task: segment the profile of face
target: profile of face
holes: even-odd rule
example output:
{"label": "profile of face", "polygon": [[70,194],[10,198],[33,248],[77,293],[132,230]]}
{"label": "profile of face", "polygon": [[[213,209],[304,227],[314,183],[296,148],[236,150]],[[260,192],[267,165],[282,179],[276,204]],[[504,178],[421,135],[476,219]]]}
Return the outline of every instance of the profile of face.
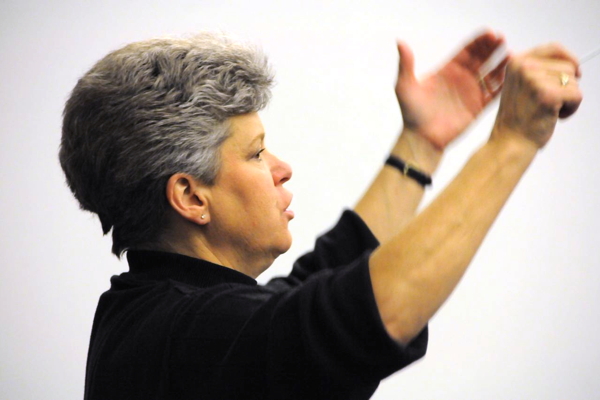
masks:
{"label": "profile of face", "polygon": [[287,225],[295,215],[289,208],[293,195],[282,186],[291,179],[292,173],[291,167],[271,153],[265,147],[265,132],[260,118],[256,112],[230,118],[230,135],[221,146],[221,166],[214,184],[207,193],[210,217],[206,225],[206,238],[209,242],[211,249],[226,256],[229,265],[251,276],[256,277],[272,264],[276,257],[290,249],[292,239]]}

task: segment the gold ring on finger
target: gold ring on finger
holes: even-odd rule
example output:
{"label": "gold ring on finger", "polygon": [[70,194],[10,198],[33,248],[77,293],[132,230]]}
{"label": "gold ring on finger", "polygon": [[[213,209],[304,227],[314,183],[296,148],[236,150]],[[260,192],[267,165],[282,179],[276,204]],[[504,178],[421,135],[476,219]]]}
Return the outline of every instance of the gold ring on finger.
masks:
{"label": "gold ring on finger", "polygon": [[484,76],[480,75],[479,78],[479,82],[483,90],[487,95],[491,95],[492,93],[489,88],[484,78],[485,78]]}
{"label": "gold ring on finger", "polygon": [[566,86],[569,82],[570,79],[568,74],[563,72],[563,73],[560,74],[560,81],[562,87]]}

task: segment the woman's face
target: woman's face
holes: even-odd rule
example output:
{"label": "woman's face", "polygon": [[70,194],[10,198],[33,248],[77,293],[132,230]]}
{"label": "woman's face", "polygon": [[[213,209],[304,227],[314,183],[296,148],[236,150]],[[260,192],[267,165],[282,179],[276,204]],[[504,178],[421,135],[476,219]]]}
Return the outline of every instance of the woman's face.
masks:
{"label": "woman's face", "polygon": [[262,123],[257,113],[251,113],[230,118],[230,136],[221,147],[221,167],[214,185],[210,188],[209,203],[210,221],[206,227],[209,231],[208,237],[211,247],[224,257],[229,266],[253,277],[257,276],[270,266],[276,257],[288,250],[291,245],[291,235],[288,229],[288,223],[295,215],[288,209],[293,195],[281,186],[290,179],[292,174],[290,166],[276,157],[265,149],[265,135]]}

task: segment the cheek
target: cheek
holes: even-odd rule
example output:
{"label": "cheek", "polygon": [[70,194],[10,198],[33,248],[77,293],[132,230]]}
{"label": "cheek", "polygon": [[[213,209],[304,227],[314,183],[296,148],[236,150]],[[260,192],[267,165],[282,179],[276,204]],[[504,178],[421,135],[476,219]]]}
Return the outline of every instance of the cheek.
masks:
{"label": "cheek", "polygon": [[277,200],[277,194],[270,174],[261,173],[251,177],[243,182],[238,182],[237,191],[238,196],[246,206],[258,209],[262,208],[266,209],[274,207]]}
{"label": "cheek", "polygon": [[247,181],[245,184],[237,186],[232,193],[234,198],[229,211],[243,216],[248,224],[255,228],[265,223],[265,219],[273,209],[276,209],[275,202],[273,195],[273,189],[256,184],[250,184]]}

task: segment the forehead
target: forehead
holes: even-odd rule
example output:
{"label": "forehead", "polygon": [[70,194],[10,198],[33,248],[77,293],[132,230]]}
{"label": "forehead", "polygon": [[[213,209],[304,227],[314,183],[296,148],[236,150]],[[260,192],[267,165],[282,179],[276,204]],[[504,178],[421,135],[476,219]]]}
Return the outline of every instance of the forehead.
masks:
{"label": "forehead", "polygon": [[229,119],[230,135],[225,144],[229,143],[230,146],[239,147],[246,147],[251,146],[256,143],[261,143],[264,139],[265,134],[263,125],[258,113],[250,113],[234,116]]}

